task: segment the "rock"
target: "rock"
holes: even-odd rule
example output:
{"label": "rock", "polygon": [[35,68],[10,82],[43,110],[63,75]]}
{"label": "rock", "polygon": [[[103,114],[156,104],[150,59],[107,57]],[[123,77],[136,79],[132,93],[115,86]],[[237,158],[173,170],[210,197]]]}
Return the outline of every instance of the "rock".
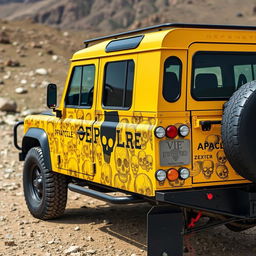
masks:
{"label": "rock", "polygon": [[13,241],[15,240],[7,240],[4,242],[5,246],[16,246],[15,242]]}
{"label": "rock", "polygon": [[80,229],[79,225],[78,227],[77,225],[74,229],[74,231],[79,231]]}
{"label": "rock", "polygon": [[238,17],[243,17],[244,16],[242,12],[241,14],[240,12],[235,15]]}
{"label": "rock", "polygon": [[20,83],[25,85],[26,83],[27,85],[27,80],[26,79],[22,79],[20,82]]}
{"label": "rock", "polygon": [[0,85],[4,85],[4,81],[2,80],[0,80]]}
{"label": "rock", "polygon": [[53,61],[56,61],[60,58],[56,55],[53,55],[52,58]]}
{"label": "rock", "polygon": [[64,33],[63,31],[63,36],[66,37],[70,36],[69,35],[69,34],[66,30]]}
{"label": "rock", "polygon": [[112,224],[112,222],[110,220],[106,219],[102,221],[104,222],[102,223],[107,224]]}
{"label": "rock", "polygon": [[26,88],[22,87],[19,87],[15,89],[15,92],[18,94],[24,94],[28,92]]}
{"label": "rock", "polygon": [[20,62],[18,61],[13,60],[9,59],[9,60],[5,62],[5,66],[10,67],[19,67],[20,66]]}
{"label": "rock", "polygon": [[16,102],[7,98],[4,98],[0,97],[0,111],[11,112],[16,112],[17,106]]}
{"label": "rock", "polygon": [[38,68],[40,69],[36,69],[35,72],[36,74],[41,75],[47,75],[48,73],[48,71],[47,70],[43,68]]}
{"label": "rock", "polygon": [[80,247],[78,246],[70,246],[68,249],[64,250],[63,254],[64,252],[64,255],[70,255],[72,253],[76,253],[80,251]]}
{"label": "rock", "polygon": [[0,32],[0,43],[3,44],[10,44],[11,43],[9,37],[5,31],[1,31],[3,32]]}
{"label": "rock", "polygon": [[85,239],[88,241],[94,241],[94,239],[90,236],[89,236]]}
{"label": "rock", "polygon": [[92,249],[86,251],[87,254],[91,254],[92,255],[96,253],[96,250]]}

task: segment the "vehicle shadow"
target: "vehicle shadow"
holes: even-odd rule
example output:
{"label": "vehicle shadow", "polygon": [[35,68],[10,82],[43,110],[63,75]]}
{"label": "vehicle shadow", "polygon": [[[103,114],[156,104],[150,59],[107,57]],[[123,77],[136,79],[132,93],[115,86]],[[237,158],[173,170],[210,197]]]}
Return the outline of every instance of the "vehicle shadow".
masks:
{"label": "vehicle shadow", "polygon": [[49,222],[60,223],[77,225],[86,224],[104,224],[98,229],[101,231],[126,242],[137,247],[142,250],[146,250],[146,232],[147,212],[151,209],[152,205],[145,203],[141,204],[127,205],[103,205],[91,207],[84,207],[75,209],[71,208],[67,209],[62,217],[56,220],[52,220]]}
{"label": "vehicle shadow", "polygon": [[[147,229],[146,225],[147,221],[147,212],[151,209],[151,205],[146,203],[141,204],[129,205],[100,205],[91,207],[73,208],[67,209],[63,217],[59,219],[50,222],[76,225],[85,224],[93,225],[98,224],[102,224],[98,229],[101,231],[135,246],[139,249],[144,250],[148,249],[146,239]],[[255,241],[256,239],[256,227],[240,233],[230,231],[224,226],[220,226],[208,230],[204,230],[200,232],[187,235],[184,236],[184,246],[186,253],[183,254],[186,256],[212,255],[239,256],[249,256],[256,255]]]}

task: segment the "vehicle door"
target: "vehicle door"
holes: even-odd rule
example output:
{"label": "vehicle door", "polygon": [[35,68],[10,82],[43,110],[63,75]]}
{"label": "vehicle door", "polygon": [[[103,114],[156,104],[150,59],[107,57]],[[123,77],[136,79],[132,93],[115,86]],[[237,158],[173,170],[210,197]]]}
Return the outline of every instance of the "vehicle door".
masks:
{"label": "vehicle door", "polygon": [[55,131],[56,135],[60,138],[59,167],[61,171],[69,175],[89,180],[93,180],[95,175],[93,147],[93,125],[95,121],[95,113],[97,81],[98,65],[98,59],[90,60],[75,62],[72,63],[71,69],[72,69],[67,90],[66,91],[64,111],[59,130]]}
{"label": "vehicle door", "polygon": [[223,184],[247,182],[235,172],[227,160],[223,149],[221,133],[221,124],[223,109],[223,105],[235,91],[242,85],[255,79],[256,63],[255,46],[251,45],[225,44],[203,44],[195,43],[190,46],[188,54],[188,80],[187,101],[187,108],[191,113],[192,122],[193,184],[202,185],[206,183]]}

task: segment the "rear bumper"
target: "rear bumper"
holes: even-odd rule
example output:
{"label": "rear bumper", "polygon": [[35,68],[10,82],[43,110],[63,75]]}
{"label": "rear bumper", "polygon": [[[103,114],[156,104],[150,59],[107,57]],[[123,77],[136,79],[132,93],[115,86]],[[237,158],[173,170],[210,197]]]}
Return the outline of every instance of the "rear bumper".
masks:
{"label": "rear bumper", "polygon": [[196,209],[197,210],[210,212],[218,214],[241,218],[256,218],[256,184],[247,184],[245,185],[241,185],[229,187],[221,188],[212,188],[198,189],[182,191],[162,191],[156,192],[156,200],[160,202],[168,203],[174,205],[186,208]]}

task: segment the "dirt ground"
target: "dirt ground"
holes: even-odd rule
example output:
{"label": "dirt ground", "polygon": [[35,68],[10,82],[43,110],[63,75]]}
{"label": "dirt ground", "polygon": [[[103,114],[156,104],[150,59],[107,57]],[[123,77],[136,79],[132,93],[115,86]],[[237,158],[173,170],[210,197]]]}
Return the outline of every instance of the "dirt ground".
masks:
{"label": "dirt ground", "polygon": [[[40,221],[34,218],[29,214],[24,201],[22,185],[22,169],[23,163],[18,161],[18,153],[13,144],[12,131],[13,123],[17,120],[21,120],[25,110],[37,110],[45,108],[45,88],[48,81],[58,83],[61,92],[61,88],[65,80],[65,75],[68,69],[68,61],[74,49],[81,47],[82,37],[72,36],[72,32],[64,33],[60,31],[33,24],[27,24],[24,31],[24,24],[6,23],[0,23],[0,31],[6,31],[10,38],[11,44],[0,44],[0,79],[3,83],[0,87],[0,96],[10,98],[16,101],[18,106],[17,113],[13,114],[0,113],[0,245],[0,256],[31,255],[45,256],[66,255],[135,256],[146,256],[146,215],[151,206],[147,204],[120,206],[113,206],[97,200],[70,192],[68,196],[68,203],[66,211],[63,217],[57,220],[49,221]],[[223,226],[185,236],[184,240],[186,249],[185,256],[252,256],[256,255],[256,228],[240,233],[235,233]],[[47,70],[47,74],[43,76],[35,74],[36,68],[43,68]],[[6,64],[10,60],[18,61],[20,65],[16,67],[11,67]],[[24,88],[27,92],[23,94],[16,93],[17,86]],[[75,252],[69,254],[66,250],[72,246],[77,246]]]}

